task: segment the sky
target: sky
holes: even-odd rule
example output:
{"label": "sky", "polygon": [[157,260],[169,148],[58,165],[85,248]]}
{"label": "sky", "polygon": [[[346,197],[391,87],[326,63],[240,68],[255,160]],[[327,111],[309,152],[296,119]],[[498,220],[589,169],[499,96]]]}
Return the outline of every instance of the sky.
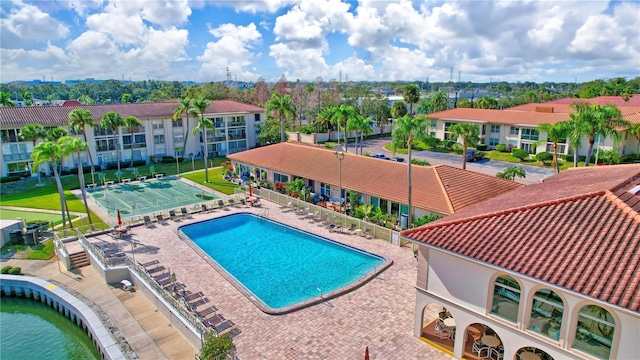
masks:
{"label": "sky", "polygon": [[0,5],[0,83],[21,80],[59,81],[90,78],[140,81],[147,79],[206,82],[226,80],[228,68],[232,80],[254,82],[259,80],[276,81],[283,76],[290,81],[336,80],[349,81],[458,81],[487,82],[491,81],[578,82],[619,77],[631,79],[640,75],[640,1],[560,0],[433,1],[381,0],[342,1],[337,0],[89,0],[1,0]]}

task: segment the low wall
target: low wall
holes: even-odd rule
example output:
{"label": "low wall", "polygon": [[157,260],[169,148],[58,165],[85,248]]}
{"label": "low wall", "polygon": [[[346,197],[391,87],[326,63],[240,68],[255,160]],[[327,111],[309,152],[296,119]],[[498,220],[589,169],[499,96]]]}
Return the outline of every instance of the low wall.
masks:
{"label": "low wall", "polygon": [[18,296],[38,300],[48,305],[57,310],[86,331],[98,349],[103,358],[113,360],[126,359],[124,355],[99,318],[88,305],[64,290],[44,280],[37,278],[25,276],[11,275],[0,275],[1,291],[3,296]]}

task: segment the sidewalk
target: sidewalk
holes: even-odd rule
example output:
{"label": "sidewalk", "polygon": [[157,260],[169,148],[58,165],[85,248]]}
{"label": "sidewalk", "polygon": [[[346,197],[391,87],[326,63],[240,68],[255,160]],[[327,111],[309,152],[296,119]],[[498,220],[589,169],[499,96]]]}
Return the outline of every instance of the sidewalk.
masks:
{"label": "sidewalk", "polygon": [[124,354],[129,347],[133,352],[129,351],[128,357],[132,359],[193,359],[198,350],[189,343],[169,322],[141,292],[128,292],[104,282],[91,266],[87,266],[69,271],[59,270],[57,261],[15,260],[11,259],[7,261],[3,260],[1,265],[21,266],[23,274],[38,277],[53,283],[75,295],[79,293],[81,297],[96,305],[92,307],[95,312],[97,307],[107,315],[113,326],[106,325],[120,344]]}

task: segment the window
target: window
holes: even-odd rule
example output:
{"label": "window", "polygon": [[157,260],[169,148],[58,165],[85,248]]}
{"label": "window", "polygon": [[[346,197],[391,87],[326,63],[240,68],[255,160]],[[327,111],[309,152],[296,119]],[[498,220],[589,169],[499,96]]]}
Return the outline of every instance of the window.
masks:
{"label": "window", "polygon": [[486,135],[486,125],[482,125],[481,130],[481,135]]}
{"label": "window", "polygon": [[[557,144],[557,153],[560,154],[565,154],[566,149],[566,145],[564,144]],[[549,152],[553,153],[553,144],[551,143],[547,143],[546,147],[546,151]]]}
{"label": "window", "polygon": [[15,129],[9,129],[5,130],[1,130],[1,134],[2,142],[16,142],[20,141],[19,136],[18,138],[19,132]]}
{"label": "window", "polygon": [[254,120],[255,122],[259,122],[260,120],[260,114],[254,114]]}
{"label": "window", "polygon": [[531,140],[535,141],[539,140],[539,131],[534,129],[522,129],[522,134],[521,139],[526,140]]}
{"label": "window", "polygon": [[384,199],[380,199],[380,207],[383,213],[387,213],[388,215],[388,200]]}
{"label": "window", "polygon": [[153,120],[152,123],[152,128],[155,129],[163,129],[163,120]]}
{"label": "window", "polygon": [[517,127],[510,127],[510,135],[519,135],[519,128]]}
{"label": "window", "polygon": [[173,135],[173,140],[174,144],[178,144],[182,145],[184,142],[184,136],[182,132],[180,131],[178,132],[174,132]]}
{"label": "window", "polygon": [[596,305],[588,305],[581,308],[578,314],[578,320],[573,347],[602,359],[609,359],[615,330],[615,322],[611,314],[603,308]]}
{"label": "window", "polygon": [[95,137],[102,136],[108,136],[113,135],[113,133],[110,128],[104,128],[100,125],[95,125],[94,128],[94,135]]}
{"label": "window", "polygon": [[320,193],[328,198],[331,196],[331,188],[329,184],[321,183],[320,186]]}
{"label": "window", "polygon": [[489,141],[489,146],[494,147],[498,145],[499,143],[499,138],[490,138]]}
{"label": "window", "polygon": [[493,298],[491,310],[491,313],[501,317],[514,323],[516,323],[517,319],[521,293],[520,286],[516,280],[509,276],[500,276],[495,280],[493,294]]}
{"label": "window", "polygon": [[522,149],[526,151],[530,154],[532,154],[536,153],[536,148],[537,148],[535,144],[527,143],[522,143],[521,146]]}
{"label": "window", "polygon": [[154,144],[164,144],[164,135],[154,135]]}
{"label": "window", "polygon": [[493,133],[500,133],[500,125],[491,125],[490,132]]}
{"label": "window", "polygon": [[180,118],[178,119],[173,121],[172,127],[176,128],[177,127],[182,127],[183,125],[182,118]]}
{"label": "window", "polygon": [[563,300],[554,292],[548,289],[544,289],[536,292],[533,298],[530,322],[528,329],[549,337],[555,340],[559,340],[559,336],[562,323],[563,311]]}
{"label": "window", "polygon": [[286,175],[274,172],[274,182],[281,182],[285,183],[289,182],[289,178],[288,175]]}
{"label": "window", "polygon": [[308,187],[312,189],[314,192],[315,190],[315,181],[311,179],[309,179],[308,182]]}
{"label": "window", "polygon": [[377,207],[379,207],[380,199],[376,197],[371,196],[370,199],[370,204],[374,206],[374,208]]}

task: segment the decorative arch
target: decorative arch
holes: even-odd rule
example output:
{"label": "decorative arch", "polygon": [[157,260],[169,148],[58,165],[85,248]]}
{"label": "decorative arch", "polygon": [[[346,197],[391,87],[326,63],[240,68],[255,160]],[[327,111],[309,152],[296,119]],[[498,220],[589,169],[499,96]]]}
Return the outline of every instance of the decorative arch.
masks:
{"label": "decorative arch", "polygon": [[493,289],[490,301],[491,306],[489,312],[515,324],[518,322],[518,318],[521,302],[522,284],[515,278],[510,275],[502,273],[497,273],[492,279]]}
{"label": "decorative arch", "polygon": [[573,316],[575,327],[572,327],[572,340],[571,347],[582,352],[595,356],[602,359],[607,359],[611,358],[614,352],[614,341],[616,338],[619,321],[614,313],[603,307],[589,302],[585,302],[575,307]]}
{"label": "decorative arch", "polygon": [[529,303],[531,305],[529,317],[526,326],[528,330],[532,331],[554,340],[559,341],[565,315],[565,307],[567,303],[562,294],[545,287],[537,287],[532,293]]}

